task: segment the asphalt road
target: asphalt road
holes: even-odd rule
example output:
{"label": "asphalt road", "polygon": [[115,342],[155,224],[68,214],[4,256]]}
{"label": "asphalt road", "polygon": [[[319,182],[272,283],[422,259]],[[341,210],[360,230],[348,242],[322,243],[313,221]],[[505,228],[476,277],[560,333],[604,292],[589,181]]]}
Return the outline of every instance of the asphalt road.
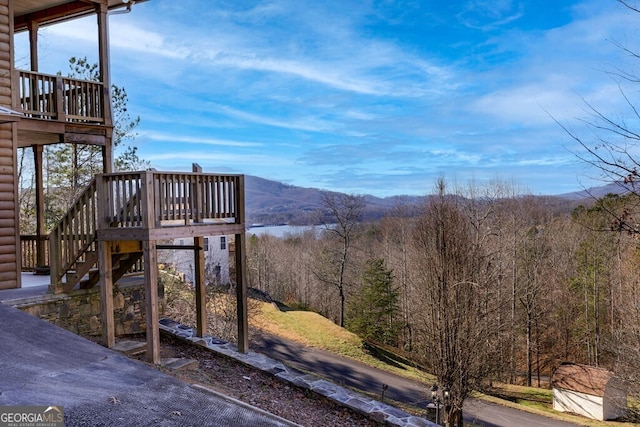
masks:
{"label": "asphalt road", "polygon": [[[420,383],[327,352],[273,336],[266,335],[256,341],[253,349],[285,363],[293,368],[318,374],[329,379],[338,384],[376,394],[381,400],[383,385],[387,385],[384,395],[387,398],[425,408],[430,399],[428,387]],[[575,427],[576,424],[559,421],[475,399],[467,399],[463,413],[465,422],[474,423],[479,426],[492,427],[509,427],[513,426],[524,427]]]}

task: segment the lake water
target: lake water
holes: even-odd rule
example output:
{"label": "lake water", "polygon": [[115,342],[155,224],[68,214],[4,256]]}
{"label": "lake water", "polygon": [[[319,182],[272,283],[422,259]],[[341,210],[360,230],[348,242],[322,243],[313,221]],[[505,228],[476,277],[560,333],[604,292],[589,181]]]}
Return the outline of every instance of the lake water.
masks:
{"label": "lake water", "polygon": [[324,225],[316,226],[302,226],[280,225],[276,225],[278,226],[250,227],[247,231],[247,235],[253,234],[258,236],[265,235],[269,235],[280,238],[287,236],[296,236],[300,235],[309,230],[317,230],[318,232],[326,228]]}

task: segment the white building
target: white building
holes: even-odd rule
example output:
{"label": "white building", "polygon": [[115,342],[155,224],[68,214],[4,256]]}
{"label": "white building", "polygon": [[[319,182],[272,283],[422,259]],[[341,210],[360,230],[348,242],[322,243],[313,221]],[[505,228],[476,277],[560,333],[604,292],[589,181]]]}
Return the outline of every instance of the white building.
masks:
{"label": "white building", "polygon": [[[230,247],[233,247],[234,240],[234,236],[212,236],[204,238],[205,270],[206,284],[228,284],[230,281]],[[177,273],[184,275],[184,280],[190,283],[194,283],[194,252],[192,248],[194,244],[193,238],[174,239],[173,245],[178,246],[185,246],[185,249],[176,248],[171,250],[170,255],[166,257],[164,261],[172,264]]]}
{"label": "white building", "polygon": [[553,409],[562,412],[569,412],[574,413],[598,420],[612,420],[625,416],[627,404],[627,394],[625,385],[621,380],[614,376],[613,372],[600,368],[584,365],[564,363],[555,372],[552,379],[553,391]]}

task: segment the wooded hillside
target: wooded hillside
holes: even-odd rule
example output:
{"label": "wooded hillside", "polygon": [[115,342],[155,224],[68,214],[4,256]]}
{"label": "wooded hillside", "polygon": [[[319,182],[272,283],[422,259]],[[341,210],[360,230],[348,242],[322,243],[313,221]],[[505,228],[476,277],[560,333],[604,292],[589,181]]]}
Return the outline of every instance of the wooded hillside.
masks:
{"label": "wooded hillside", "polygon": [[[345,325],[362,336],[403,349],[447,383],[460,397],[493,381],[538,385],[562,362],[568,361],[609,368],[628,379],[636,396],[640,389],[637,368],[640,362],[640,252],[636,236],[616,228],[612,213],[631,216],[640,201],[639,196],[610,194],[597,200],[585,198],[580,206],[568,199],[513,195],[508,188],[478,188],[428,197],[418,204],[399,204],[388,210],[382,219],[374,221],[357,220],[350,223],[347,252],[345,232],[311,233],[277,238],[267,235],[250,237],[248,251],[249,285],[269,293],[274,299],[318,312],[340,324],[343,314]],[[444,362],[455,353],[455,368],[466,366],[469,383],[462,388],[447,372],[451,367]],[[334,200],[334,216],[346,215],[346,207],[357,208],[343,194]]]}

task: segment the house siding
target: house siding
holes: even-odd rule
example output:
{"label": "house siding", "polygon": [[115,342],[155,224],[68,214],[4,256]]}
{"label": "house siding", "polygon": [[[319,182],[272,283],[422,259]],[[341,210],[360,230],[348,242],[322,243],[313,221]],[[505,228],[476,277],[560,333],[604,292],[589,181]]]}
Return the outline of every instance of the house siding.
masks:
{"label": "house siding", "polygon": [[[16,171],[16,141],[15,124],[6,123],[0,125],[0,289],[16,288],[20,286],[19,265],[19,255],[20,248],[18,222]],[[11,25],[9,0],[0,0],[0,106],[12,108],[12,66]]]}

